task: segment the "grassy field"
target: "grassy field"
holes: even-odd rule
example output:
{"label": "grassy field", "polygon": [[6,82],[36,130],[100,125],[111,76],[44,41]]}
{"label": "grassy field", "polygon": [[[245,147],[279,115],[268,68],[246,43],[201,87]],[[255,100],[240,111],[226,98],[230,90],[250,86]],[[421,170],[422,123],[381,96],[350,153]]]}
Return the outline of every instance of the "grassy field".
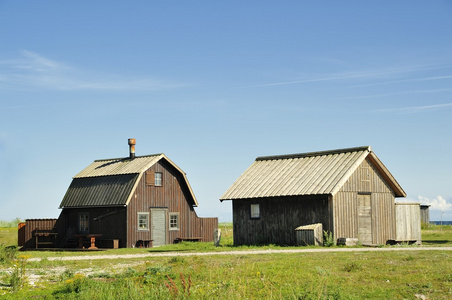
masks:
{"label": "grassy field", "polygon": [[[39,298],[44,299],[220,299],[224,298],[239,299],[411,299],[426,297],[430,299],[451,299],[452,293],[452,251],[437,250],[429,251],[301,253],[284,254],[208,256],[138,258],[105,260],[49,261],[45,257],[69,255],[65,252],[50,252],[34,251],[17,253],[14,258],[0,258],[0,298],[17,299]],[[185,243],[150,249],[124,249],[104,251],[95,253],[115,254],[172,251],[188,252],[219,251],[279,248],[275,246],[255,247],[232,247],[232,231],[229,224],[222,224],[222,247],[215,248],[211,243]],[[452,246],[452,226],[428,226],[422,230],[424,245]],[[30,256],[44,258],[39,262],[27,261]],[[2,234],[0,244],[5,245]],[[69,251],[70,256],[78,253]]]}
{"label": "grassy field", "polygon": [[18,238],[17,232],[17,228],[11,227],[4,228],[0,227],[0,245],[2,244],[6,246],[13,245],[17,245],[17,236]]}

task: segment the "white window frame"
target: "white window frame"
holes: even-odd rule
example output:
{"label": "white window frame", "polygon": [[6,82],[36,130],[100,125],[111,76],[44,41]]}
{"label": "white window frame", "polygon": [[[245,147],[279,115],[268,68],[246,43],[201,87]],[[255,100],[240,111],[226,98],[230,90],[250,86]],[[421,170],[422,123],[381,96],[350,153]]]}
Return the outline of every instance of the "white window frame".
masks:
{"label": "white window frame", "polygon": [[[140,231],[145,231],[149,230],[149,212],[138,212],[137,215],[137,229]],[[142,218],[143,217],[145,218]],[[145,222],[142,222],[143,221]]]}
{"label": "white window frame", "polygon": [[155,172],[154,175],[155,176],[154,179],[154,185],[157,186],[162,186],[163,184],[163,173],[161,172]]}
{"label": "white window frame", "polygon": [[255,203],[250,205],[250,218],[253,219],[260,219],[261,216],[260,211],[260,204],[255,204]]}
{"label": "white window frame", "polygon": [[[179,213],[169,213],[169,230],[180,230],[180,222]],[[173,219],[174,217],[176,221],[174,225]]]}

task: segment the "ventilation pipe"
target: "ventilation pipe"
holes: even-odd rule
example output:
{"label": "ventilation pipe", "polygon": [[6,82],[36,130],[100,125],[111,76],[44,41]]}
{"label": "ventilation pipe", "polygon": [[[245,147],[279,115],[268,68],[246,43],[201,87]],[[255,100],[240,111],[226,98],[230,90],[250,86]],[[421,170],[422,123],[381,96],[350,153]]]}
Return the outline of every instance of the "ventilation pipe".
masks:
{"label": "ventilation pipe", "polygon": [[134,138],[130,138],[129,140],[128,138],[129,149],[130,149],[129,153],[130,151],[129,157],[130,159],[134,159],[135,157],[135,150],[136,140]]}

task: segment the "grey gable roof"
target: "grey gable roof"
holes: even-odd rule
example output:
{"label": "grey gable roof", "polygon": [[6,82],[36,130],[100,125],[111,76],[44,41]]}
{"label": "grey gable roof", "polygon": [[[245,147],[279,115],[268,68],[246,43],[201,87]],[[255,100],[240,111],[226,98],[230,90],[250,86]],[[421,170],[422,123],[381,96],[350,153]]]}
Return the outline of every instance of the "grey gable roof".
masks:
{"label": "grey gable roof", "polygon": [[361,147],[287,155],[258,157],[252,165],[241,175],[223,195],[220,200],[248,199],[270,197],[329,194],[334,195],[364,160],[369,157],[399,198],[407,195],[394,178],[373,152],[370,146]]}
{"label": "grey gable roof", "polygon": [[143,173],[153,165],[162,159],[166,160],[169,164],[173,166],[183,177],[193,201],[193,205],[197,206],[198,204],[191,187],[183,171],[163,154],[145,156],[138,156],[133,159],[127,158],[123,158],[96,160],[80,172],[73,177],[73,180],[66,193],[60,205],[60,208],[91,207],[95,206],[99,207],[110,206],[126,206],[130,198],[136,184],[140,179]]}
{"label": "grey gable roof", "polygon": [[106,159],[100,160],[96,160],[76,175],[73,177],[76,178],[92,177],[105,176],[115,175],[132,174],[140,174],[160,160],[162,158],[167,157],[163,154],[154,154],[156,155],[140,156],[133,159],[127,158]]}

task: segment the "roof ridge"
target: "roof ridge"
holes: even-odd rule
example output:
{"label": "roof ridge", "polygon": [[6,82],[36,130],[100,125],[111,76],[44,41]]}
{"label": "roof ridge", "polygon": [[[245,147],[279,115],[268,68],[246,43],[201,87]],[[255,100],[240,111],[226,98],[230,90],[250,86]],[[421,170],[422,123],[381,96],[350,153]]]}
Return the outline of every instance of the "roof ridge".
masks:
{"label": "roof ridge", "polygon": [[[107,161],[118,160],[134,160],[129,157],[128,156],[126,157],[115,158],[103,159],[99,159],[93,161],[95,162]],[[157,156],[164,155],[164,153],[157,153],[159,154],[154,154],[139,156],[135,156],[135,158],[133,159],[139,158],[152,157]]]}
{"label": "roof ridge", "polygon": [[359,147],[347,148],[331,150],[323,151],[312,152],[293,154],[282,155],[266,156],[257,157],[255,161],[272,160],[286,159],[297,158],[301,158],[318,156],[322,156],[326,155],[344,153],[351,152],[355,152],[367,150],[370,152],[372,151],[371,146],[363,146]]}

